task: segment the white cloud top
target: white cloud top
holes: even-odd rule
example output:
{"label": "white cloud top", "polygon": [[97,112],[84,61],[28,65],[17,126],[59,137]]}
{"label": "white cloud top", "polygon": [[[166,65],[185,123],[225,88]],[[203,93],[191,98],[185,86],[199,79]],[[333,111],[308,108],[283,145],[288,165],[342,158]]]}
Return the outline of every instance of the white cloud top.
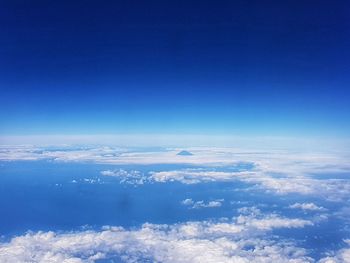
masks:
{"label": "white cloud top", "polygon": [[316,204],[312,203],[295,203],[295,204],[288,206],[293,209],[298,209],[314,211],[323,211],[327,210],[323,207],[317,206]]}
{"label": "white cloud top", "polygon": [[[260,262],[316,262],[308,256],[308,251],[291,242],[266,233],[279,228],[300,228],[312,226],[328,217],[314,215],[313,219],[287,218],[274,213],[264,215],[255,207],[242,207],[237,211],[241,214],[232,220],[224,219],[216,221],[187,222],[171,225],[145,224],[137,229],[125,229],[118,227],[106,227],[101,230],[63,233],[57,232],[43,232],[31,233],[13,238],[8,242],[0,243],[0,262],[62,262],[66,263],[93,262],[99,259],[120,259],[126,262],[140,262],[148,260],[152,262]],[[322,179],[323,173],[339,173],[350,172],[349,156],[343,153],[315,153],[280,151],[263,152],[259,151],[244,151],[226,148],[188,148],[193,156],[179,156],[176,148],[158,152],[134,151],[128,149],[105,147],[49,149],[44,147],[22,146],[1,146],[0,151],[0,161],[27,160],[48,160],[58,162],[89,162],[112,165],[135,164],[141,165],[160,164],[189,164],[191,168],[142,172],[135,170],[112,169],[101,171],[100,178],[71,180],[75,183],[102,183],[105,177],[115,177],[122,183],[135,184],[177,182],[185,184],[193,184],[213,182],[230,182],[239,181],[247,184],[246,190],[260,190],[277,195],[297,194],[308,195],[331,201],[341,201],[348,200],[350,192],[350,181],[345,179]],[[221,199],[197,200],[188,199],[182,200],[182,204],[192,209],[221,207],[225,201]],[[323,257],[319,262],[350,262],[350,248],[344,248]],[[326,211],[327,209],[310,202],[292,204],[288,208],[306,211]]]}
{"label": "white cloud top", "polygon": [[311,221],[299,219],[291,219],[272,214],[260,218],[253,215],[242,215],[232,221],[228,220],[221,222],[190,222],[172,225],[164,225],[144,224],[140,229],[128,230],[118,227],[105,227],[100,231],[88,231],[65,233],[44,232],[32,233],[13,238],[10,242],[0,244],[0,261],[4,263],[23,262],[37,262],[68,263],[93,262],[98,259],[115,258],[121,259],[125,262],[138,262],[148,260],[155,262],[179,262],[183,263],[190,262],[273,262],[312,262],[313,260],[307,256],[307,251],[288,241],[268,239],[264,237],[267,231],[279,228],[300,228],[312,225]]}
{"label": "white cloud top", "polygon": [[210,208],[221,207],[224,200],[225,199],[218,199],[206,202],[202,200],[196,202],[191,199],[186,199],[181,202],[181,203],[186,206],[188,206],[192,209],[206,208]]}
{"label": "white cloud top", "polygon": [[[231,148],[196,147],[187,149],[194,156],[180,156],[176,154],[182,149],[175,148],[167,149],[163,151],[138,151],[124,148],[108,147],[86,147],[80,148],[68,147],[54,148],[27,146],[0,146],[0,160],[4,161],[19,160],[48,160],[70,162],[90,162],[115,165],[128,164],[148,165],[153,164],[188,164],[203,167],[199,169],[168,170],[153,172],[149,176],[137,171],[128,171],[117,169],[102,171],[101,175],[118,177],[123,183],[142,184],[149,182],[163,182],[176,181],[187,184],[218,181],[230,181],[239,180],[269,192],[282,195],[295,193],[300,194],[321,196],[327,200],[336,201],[344,200],[350,193],[350,181],[345,178],[329,179],[315,178],[310,175],[316,174],[320,177],[330,173],[350,173],[349,153],[343,152],[330,152],[326,153],[287,151],[278,150],[270,151],[248,151]],[[225,167],[234,169],[223,170]]]}

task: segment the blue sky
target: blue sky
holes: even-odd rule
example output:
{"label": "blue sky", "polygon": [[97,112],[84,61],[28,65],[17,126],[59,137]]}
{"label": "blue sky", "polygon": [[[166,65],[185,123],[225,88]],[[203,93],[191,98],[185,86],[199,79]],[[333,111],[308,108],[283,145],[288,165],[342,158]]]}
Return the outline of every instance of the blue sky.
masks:
{"label": "blue sky", "polygon": [[349,137],[350,90],[349,64],[350,58],[350,23],[348,17],[350,5],[347,1],[309,1],[305,2],[285,1],[252,2],[240,1],[117,1],[111,2],[61,1],[54,2],[40,1],[3,1],[0,13],[1,20],[0,27],[2,38],[0,42],[0,118],[2,135],[150,133],[279,136],[314,136]]}

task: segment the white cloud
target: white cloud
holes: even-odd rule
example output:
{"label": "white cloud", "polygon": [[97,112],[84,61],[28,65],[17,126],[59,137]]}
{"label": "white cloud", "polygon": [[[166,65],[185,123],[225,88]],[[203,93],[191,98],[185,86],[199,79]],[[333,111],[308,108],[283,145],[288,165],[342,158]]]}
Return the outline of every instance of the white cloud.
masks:
{"label": "white cloud", "polygon": [[[299,262],[313,262],[307,255],[307,251],[283,240],[274,240],[267,232],[279,228],[301,228],[315,224],[326,217],[313,218],[313,222],[309,220],[282,217],[276,214],[264,215],[255,207],[244,207],[238,210],[242,214],[233,220],[225,220],[218,222],[190,222],[173,225],[164,225],[144,224],[140,229],[128,230],[117,227],[107,227],[100,231],[87,231],[67,233],[39,232],[13,238],[10,242],[0,243],[0,262],[64,262],[68,263],[89,262],[115,255],[127,262],[142,261],[146,259],[157,262]],[[108,164],[147,164],[164,163],[201,165],[201,169],[182,169],[145,174],[139,171],[117,169],[102,171],[101,176],[114,176],[123,183],[142,184],[149,182],[165,182],[176,181],[186,184],[220,181],[227,182],[238,180],[250,184],[253,190],[259,189],[279,195],[294,194],[311,195],[334,201],[348,200],[350,192],[350,181],[346,179],[317,179],[309,174],[348,172],[350,168],[347,155],[335,153],[328,154],[281,151],[243,151],[225,148],[189,148],[194,156],[177,156],[179,149],[175,148],[157,152],[131,151],[127,149],[105,147],[54,149],[30,146],[1,146],[0,151],[0,160],[10,161],[17,160],[48,160],[70,162],[90,162]],[[350,262],[350,248],[345,248],[324,257],[320,262]],[[218,207],[222,205],[223,200],[199,201],[184,199],[181,204],[194,208]],[[310,211],[322,211],[326,209],[313,203],[295,203],[289,208]],[[97,183],[100,179],[82,179],[71,182]],[[241,163],[251,164],[253,169],[240,167]],[[347,215],[345,207],[338,217]]]}
{"label": "white cloud", "polygon": [[239,176],[243,176],[250,172],[226,172],[214,171],[202,169],[181,169],[183,170],[164,171],[151,173],[150,179],[157,182],[178,181],[185,184],[194,184],[203,182],[226,181],[231,181],[239,177]]}
{"label": "white cloud", "polygon": [[261,215],[261,210],[259,209],[255,206],[250,206],[252,207],[242,207],[236,210],[241,214],[244,215],[251,215],[256,216]]}
{"label": "white cloud", "polygon": [[315,172],[346,172],[350,171],[350,165],[347,161],[349,157],[349,153],[345,152],[331,152],[323,153],[317,152],[311,153],[303,151],[281,150],[249,150],[233,148],[203,147],[199,147],[185,148],[193,154],[193,156],[180,156],[176,154],[183,148],[167,148],[157,151],[149,151],[107,146],[93,147],[78,147],[68,146],[52,147],[23,145],[21,146],[10,146],[2,145],[0,148],[0,160],[27,160],[50,159],[58,161],[71,161],[90,162],[112,164],[176,164],[176,163],[206,165],[229,165],[243,163],[251,163],[263,171],[291,174],[295,174]]}
{"label": "white cloud", "polygon": [[[178,170],[153,172],[149,176],[136,171],[111,170],[102,172],[102,175],[120,177],[122,182],[127,183],[142,184],[149,181],[162,182],[177,181],[188,184],[217,181],[228,181],[239,180],[250,184],[257,188],[280,195],[296,193],[300,194],[321,196],[328,200],[337,201],[342,200],[350,194],[350,181],[346,179],[329,179],[315,178],[309,175],[318,174],[321,178],[324,173],[339,173],[350,172],[349,154],[345,152],[331,152],[325,153],[287,150],[261,151],[252,151],[230,148],[198,147],[187,148],[194,156],[178,156],[179,148],[164,149],[163,151],[139,151],[115,147],[85,147],[76,148],[70,147],[54,149],[45,147],[23,146],[0,146],[0,160],[49,160],[71,162],[90,162],[115,165],[128,164],[139,164],[143,165],[158,164],[189,164],[199,166],[203,169],[182,169]],[[231,168],[226,171],[222,168]]]}
{"label": "white cloud", "polygon": [[127,171],[122,169],[117,169],[119,170],[109,170],[101,171],[101,173],[103,176],[107,176],[118,177],[116,178],[120,179],[120,183],[134,184],[138,184],[141,185],[148,181],[149,181],[147,176],[145,176],[142,172],[134,170]]}
{"label": "white cloud", "polygon": [[296,150],[315,149],[313,150],[345,149],[349,149],[350,143],[349,139],[338,138],[302,137],[260,136],[248,136],[226,135],[181,134],[114,134],[92,135],[43,135],[21,136],[0,136],[0,144],[7,145],[29,144],[40,145],[57,145],[61,144],[84,145],[104,145],[109,144],[126,147],[155,147],[153,146],[169,147],[180,146],[188,149],[188,146],[227,147],[244,147],[250,149],[261,149],[266,150],[286,148]]}
{"label": "white cloud", "polygon": [[328,210],[323,207],[317,206],[316,204],[312,203],[293,203],[295,204],[288,206],[293,209],[298,209],[314,211],[325,211]]}
{"label": "white cloud", "polygon": [[276,215],[273,214],[265,218],[261,219],[259,219],[253,218],[249,216],[240,215],[237,220],[238,224],[243,224],[246,226],[255,228],[261,230],[271,230],[275,228],[298,228],[306,226],[310,226],[314,224],[310,221],[309,220],[295,219],[288,219],[282,218]]}
{"label": "white cloud", "polygon": [[191,209],[208,208],[210,208],[221,207],[224,200],[225,199],[218,199],[207,202],[206,202],[202,200],[194,202],[192,199],[186,199],[180,202],[183,203],[181,204],[188,206],[190,206]]}
{"label": "white cloud", "polygon": [[195,202],[191,199],[186,199],[180,202],[182,203],[182,204],[187,206],[195,204],[193,203]]}
{"label": "white cloud", "polygon": [[[319,260],[319,263],[349,263],[350,261],[350,248],[346,247],[348,248],[339,249],[341,250],[337,251],[331,255],[325,257]],[[350,246],[350,240],[348,239],[347,239],[343,241],[349,246]]]}
{"label": "white cloud", "polygon": [[149,260],[155,262],[179,262],[183,263],[190,262],[273,262],[312,262],[313,260],[307,256],[306,250],[282,239],[277,240],[267,238],[266,231],[270,231],[276,228],[283,228],[288,227],[299,228],[313,224],[308,220],[283,218],[275,215],[270,215],[259,217],[245,215],[231,221],[215,222],[206,221],[200,222],[190,222],[172,225],[166,225],[144,224],[140,229],[128,230],[118,227],[105,227],[100,231],[89,231],[62,233],[44,232],[30,233],[14,238],[7,243],[0,243],[0,261],[4,263],[23,262],[63,262],[68,263],[93,262],[98,259],[119,258],[126,262],[137,262]]}
{"label": "white cloud", "polygon": [[185,184],[194,184],[204,182],[209,182],[220,181],[225,182],[239,180],[253,185],[255,189],[262,189],[266,191],[281,195],[296,193],[299,194],[321,196],[326,199],[332,201],[339,201],[345,198],[347,198],[350,193],[350,181],[343,179],[330,179],[326,180],[320,179],[316,179],[300,175],[296,176],[288,176],[276,177],[272,174],[258,169],[254,169],[250,171],[226,172],[201,169],[184,169],[179,170],[155,172],[151,174],[150,179],[162,183],[167,182],[178,181]]}
{"label": "white cloud", "polygon": [[205,205],[204,207],[220,207],[222,204],[222,200],[213,200],[215,201],[210,201],[206,204]]}

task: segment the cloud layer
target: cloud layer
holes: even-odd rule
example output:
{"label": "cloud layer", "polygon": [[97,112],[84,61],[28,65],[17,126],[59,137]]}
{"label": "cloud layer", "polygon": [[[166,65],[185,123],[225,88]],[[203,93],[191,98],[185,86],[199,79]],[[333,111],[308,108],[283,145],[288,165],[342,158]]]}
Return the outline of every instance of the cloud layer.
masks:
{"label": "cloud layer", "polygon": [[[138,151],[129,149],[106,147],[64,148],[51,148],[27,146],[8,147],[3,145],[0,149],[0,160],[5,161],[25,160],[29,161],[44,160],[55,162],[90,162],[109,165],[109,170],[104,170],[93,179],[89,178],[73,180],[72,183],[103,183],[105,177],[114,177],[122,183],[140,185],[148,183],[160,183],[179,182],[185,184],[194,184],[216,182],[232,182],[237,181],[247,183],[243,191],[261,191],[275,195],[294,195],[318,197],[310,202],[298,202],[294,199],[288,208],[313,213],[313,219],[289,218],[273,213],[263,215],[256,207],[244,207],[239,210],[240,215],[232,219],[218,219],[214,221],[192,221],[171,225],[143,224],[140,228],[128,229],[117,227],[106,227],[100,230],[88,230],[76,232],[43,232],[31,233],[13,238],[8,242],[0,243],[0,262],[64,262],[68,263],[85,262],[93,262],[99,259],[120,259],[126,262],[272,262],[315,262],[306,249],[301,248],[300,244],[283,239],[272,234],[275,229],[301,228],[314,226],[322,219],[327,220],[327,216],[319,215],[315,212],[331,211],[322,206],[329,208],[326,203],[316,204],[320,199],[335,202],[343,202],[349,200],[350,182],[347,178],[323,178],[324,174],[350,173],[350,167],[347,154],[342,153],[321,153],[278,151],[247,151],[225,148],[189,148],[193,156],[178,156],[179,149],[175,148],[158,151]],[[181,204],[191,209],[219,209],[225,200],[209,197],[203,200],[184,199]],[[117,166],[126,164],[148,165],[157,164],[187,164],[186,168],[179,168],[155,170],[145,169],[141,171],[122,169]],[[350,262],[350,249],[344,248],[325,255],[319,262]]]}
{"label": "cloud layer", "polygon": [[118,258],[125,262],[142,262],[146,261],[157,262],[216,262],[314,262],[311,258],[307,256],[307,251],[283,239],[278,240],[266,238],[266,232],[281,228],[301,228],[313,225],[311,221],[300,219],[292,219],[279,216],[275,214],[263,215],[254,215],[242,215],[231,220],[226,219],[219,222],[202,221],[198,222],[189,222],[172,225],[143,224],[140,229],[128,230],[118,227],[105,227],[99,231],[90,230],[78,232],[61,233],[45,232],[29,233],[23,236],[13,238],[10,242],[0,244],[0,260],[5,263],[20,262],[61,262],[68,263],[93,262],[98,259]]}

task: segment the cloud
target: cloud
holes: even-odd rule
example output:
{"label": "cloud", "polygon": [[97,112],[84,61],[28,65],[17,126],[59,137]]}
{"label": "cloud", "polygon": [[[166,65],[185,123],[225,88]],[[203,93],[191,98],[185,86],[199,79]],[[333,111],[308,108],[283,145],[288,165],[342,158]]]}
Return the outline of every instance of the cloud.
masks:
{"label": "cloud", "polygon": [[[244,207],[237,210],[240,214],[237,218],[215,221],[187,222],[179,224],[167,225],[145,224],[137,229],[125,229],[118,227],[106,227],[100,230],[75,232],[44,232],[30,233],[14,238],[8,242],[0,243],[0,262],[93,262],[99,259],[119,258],[126,262],[138,262],[142,261],[163,262],[315,262],[308,255],[306,250],[295,244],[269,234],[269,232],[279,228],[297,228],[310,227],[327,218],[326,215],[313,216],[312,221],[298,218],[286,218],[274,213],[265,215],[256,207]],[[117,178],[121,183],[134,184],[177,182],[192,184],[207,182],[230,182],[239,181],[249,184],[248,190],[259,190],[278,195],[296,194],[309,195],[332,201],[342,201],[348,199],[350,192],[350,181],[346,179],[334,179],[322,178],[322,173],[350,172],[350,165],[346,156],[336,153],[316,153],[277,151],[246,151],[224,148],[198,148],[188,149],[195,154],[189,157],[176,156],[179,150],[175,148],[162,151],[140,151],[110,147],[52,148],[28,146],[9,147],[1,146],[0,151],[0,160],[6,161],[21,160],[48,160],[58,162],[89,162],[116,165],[125,164],[141,164],[146,165],[158,163],[190,164],[198,168],[167,170],[146,173],[134,170],[114,169],[101,171],[102,176]],[[198,200],[186,199],[181,202],[190,208],[209,208],[221,206],[224,200]],[[326,256],[319,262],[350,262],[350,248],[344,248]],[[322,211],[326,209],[313,203],[295,203],[290,206],[291,209],[301,209],[305,211]],[[76,183],[100,183],[100,178],[72,180]],[[345,207],[338,216],[346,216],[348,212]]]}
{"label": "cloud", "polygon": [[210,201],[206,204],[204,204],[204,207],[220,207],[222,204],[223,200],[221,199],[219,200]]}
{"label": "cloud", "polygon": [[183,263],[190,262],[293,262],[314,262],[311,258],[307,256],[307,250],[303,249],[288,241],[281,239],[267,238],[266,232],[279,228],[299,228],[312,225],[310,221],[299,219],[291,219],[272,215],[257,217],[253,215],[242,215],[236,219],[217,222],[206,221],[196,222],[188,222],[171,225],[144,224],[141,228],[128,230],[120,227],[105,227],[98,231],[89,230],[78,232],[59,233],[51,232],[43,232],[31,233],[13,238],[10,242],[0,244],[0,260],[5,263],[20,262],[63,262],[68,263],[93,262],[98,259],[120,259],[124,262],[140,262],[144,261],[161,262],[179,262]]}
{"label": "cloud", "polygon": [[136,170],[132,170],[128,171],[121,169],[117,169],[119,170],[109,170],[101,171],[101,175],[106,176],[117,177],[120,181],[120,183],[135,184],[141,185],[148,181],[149,181],[148,177],[146,176],[141,172]]}
{"label": "cloud", "polygon": [[295,219],[289,219],[281,218],[278,216],[273,214],[265,218],[261,219],[259,219],[253,218],[249,216],[240,215],[237,220],[238,224],[243,224],[246,226],[255,228],[261,230],[271,230],[275,228],[298,228],[306,226],[310,226],[314,224],[310,221],[309,220]]}
{"label": "cloud", "polygon": [[[350,248],[347,247],[339,250],[332,254],[334,255],[327,256],[319,260],[319,263],[346,263],[350,262]],[[350,241],[349,239],[345,239],[344,241],[349,247],[350,245]]]}
{"label": "cloud", "polygon": [[210,208],[221,207],[224,200],[225,199],[218,199],[207,202],[205,202],[202,200],[194,202],[192,199],[186,199],[180,202],[185,206],[189,206],[192,209],[206,208]]}
{"label": "cloud", "polygon": [[305,211],[305,210],[314,211],[324,211],[328,210],[323,207],[318,206],[313,203],[296,203],[294,204],[289,206],[289,208],[296,209],[301,209]]}
{"label": "cloud", "polygon": [[187,206],[195,204],[193,203],[195,202],[191,199],[186,199],[180,202],[182,203],[182,204]]}
{"label": "cloud", "polygon": [[204,182],[227,181],[231,181],[237,178],[246,174],[245,172],[227,172],[215,171],[203,169],[183,169],[181,170],[165,171],[157,172],[153,172],[150,177],[152,181],[153,180],[157,182],[178,181],[185,184],[194,184]]}
{"label": "cloud", "polygon": [[249,163],[263,171],[283,173],[295,175],[316,172],[346,172],[350,171],[350,165],[347,161],[349,157],[349,153],[345,152],[333,152],[321,153],[317,152],[311,153],[303,151],[296,152],[289,149],[283,150],[250,150],[231,148],[205,147],[193,147],[188,149],[194,156],[182,156],[176,155],[182,148],[167,148],[156,150],[148,151],[144,149],[139,150],[130,148],[112,147],[108,146],[90,147],[58,146],[60,147],[30,146],[31,145],[11,146],[2,145],[0,148],[0,160],[39,160],[44,159],[60,161],[105,163],[107,164],[191,164],[209,166],[218,166],[245,163]]}
{"label": "cloud", "polygon": [[72,147],[66,146],[62,147],[29,146],[31,145],[21,146],[6,146],[2,145],[0,148],[0,160],[6,161],[21,160],[52,160],[64,162],[90,162],[108,164],[142,164],[146,165],[153,164],[183,164],[216,165],[234,163],[231,155],[224,151],[219,151],[207,148],[191,151],[195,155],[191,156],[185,156],[177,155],[180,149],[176,148],[153,151],[138,150],[116,147]]}
{"label": "cloud", "polygon": [[309,195],[320,196],[331,201],[340,201],[347,197],[350,193],[350,181],[345,179],[316,179],[300,175],[296,176],[276,176],[268,172],[263,171],[259,169],[254,169],[250,171],[240,171],[234,172],[206,170],[204,169],[181,169],[183,170],[164,171],[152,173],[150,178],[155,181],[160,183],[176,181],[186,184],[195,184],[205,182],[218,182],[240,181],[251,184],[255,190],[260,189],[280,195],[283,195],[295,193],[305,195]]}
{"label": "cloud", "polygon": [[236,210],[241,214],[244,215],[249,215],[256,216],[261,215],[261,210],[259,209],[255,206],[250,206],[252,207],[242,207]]}
{"label": "cloud", "polygon": [[[341,179],[322,179],[323,174],[329,174],[350,172],[349,156],[348,152],[330,152],[326,153],[284,150],[264,151],[251,151],[229,148],[201,147],[188,148],[194,156],[178,156],[179,148],[170,148],[157,151],[150,151],[111,147],[64,147],[58,148],[26,146],[0,146],[0,160],[48,160],[64,162],[92,162],[100,164],[122,165],[127,164],[149,165],[154,164],[188,164],[193,165],[202,169],[183,169],[168,171],[159,171],[146,174],[136,171],[113,170],[102,171],[102,175],[119,177],[122,183],[141,184],[148,182],[167,182],[176,181],[187,184],[218,181],[225,182],[239,180],[252,185],[256,189],[261,189],[272,193],[281,195],[298,193],[296,194],[321,196],[327,200],[336,201],[344,200],[350,193],[350,181],[345,178]],[[312,175],[318,174],[317,178]]]}

